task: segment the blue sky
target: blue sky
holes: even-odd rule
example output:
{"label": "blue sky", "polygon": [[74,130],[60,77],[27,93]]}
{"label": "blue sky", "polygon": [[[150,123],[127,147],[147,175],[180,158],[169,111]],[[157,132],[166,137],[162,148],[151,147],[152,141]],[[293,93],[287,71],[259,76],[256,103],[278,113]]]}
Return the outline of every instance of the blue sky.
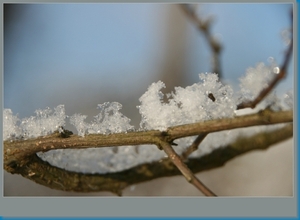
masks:
{"label": "blue sky", "polygon": [[[186,19],[174,5],[168,4],[41,4],[27,6],[19,16],[14,19],[5,30],[4,43],[4,108],[11,108],[14,113],[18,113],[21,118],[33,115],[35,109],[48,107],[52,108],[60,104],[65,104],[68,115],[76,113],[91,114],[97,113],[96,108],[98,104],[108,101],[117,101],[123,104],[125,112],[136,114],[138,110],[134,107],[139,104],[138,99],[146,90],[151,83],[158,80],[168,51],[167,42],[176,37],[169,34],[170,13],[174,13],[181,19]],[[219,37],[224,48],[221,56],[222,68],[225,80],[236,86],[238,79],[248,67],[254,66],[259,62],[267,62],[268,57],[273,57],[281,64],[286,48],[280,35],[281,31],[290,27],[289,18],[290,4],[206,4],[199,7],[199,14],[204,17],[213,15],[215,20],[212,26],[212,33]],[[198,73],[210,71],[210,52],[201,35],[194,26],[187,21],[182,21],[187,23],[183,40],[177,43],[182,43],[182,53],[184,57],[184,70],[186,74],[186,81],[182,86],[198,82]],[[293,62],[289,67],[288,77],[280,84],[279,93],[293,88]]]}

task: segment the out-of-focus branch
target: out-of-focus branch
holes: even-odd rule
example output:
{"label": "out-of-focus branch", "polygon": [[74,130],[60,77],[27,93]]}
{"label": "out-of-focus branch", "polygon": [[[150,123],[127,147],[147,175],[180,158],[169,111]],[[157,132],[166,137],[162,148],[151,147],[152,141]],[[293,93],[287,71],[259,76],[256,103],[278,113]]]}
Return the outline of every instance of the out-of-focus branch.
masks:
{"label": "out-of-focus branch", "polygon": [[244,102],[238,105],[237,108],[237,109],[241,109],[250,107],[251,108],[255,108],[257,104],[261,102],[274,88],[280,80],[281,80],[285,77],[287,70],[287,65],[290,59],[292,52],[293,47],[293,43],[291,42],[288,50],[286,54],[284,62],[280,69],[280,71],[269,84],[268,87],[267,87],[261,91],[257,97],[252,101]]}
{"label": "out-of-focus branch", "polygon": [[[285,58],[280,68],[280,72],[274,76],[274,79],[269,83],[268,87],[267,87],[261,91],[255,99],[251,101],[240,103],[237,107],[237,109],[241,109],[250,107],[251,108],[255,108],[257,104],[261,102],[275,87],[279,81],[286,77],[287,70],[288,64],[291,58],[293,50],[293,37],[292,37],[291,41],[285,55]],[[291,25],[293,22],[293,14],[291,11]],[[291,35],[293,36],[293,30],[291,27]],[[293,25],[290,26],[292,27]]]}
{"label": "out-of-focus branch", "polygon": [[222,47],[218,41],[213,37],[210,30],[211,20],[202,20],[198,17],[194,8],[189,4],[179,4],[179,6],[188,18],[197,28],[204,36],[204,37],[208,44],[212,52],[212,72],[218,74],[218,75],[221,80],[222,76],[221,65],[220,59],[220,55],[222,48]]}
{"label": "out-of-focus branch", "polygon": [[[122,195],[122,190],[131,185],[152,180],[157,178],[177,175],[181,174],[175,165],[170,162],[169,158],[156,162],[142,164],[126,170],[114,173],[102,174],[86,174],[67,171],[53,166],[39,158],[35,153],[29,156],[28,161],[25,166],[15,167],[15,173],[21,174],[22,176],[42,185],[55,189],[67,191],[88,192],[110,191],[118,195]],[[186,163],[192,172],[196,173],[222,166],[228,161],[249,151],[266,149],[272,145],[273,145],[290,138],[293,136],[293,125],[289,124],[283,128],[269,132],[264,132],[245,138],[240,138],[230,145],[219,148],[207,155],[197,158],[190,158]]]}

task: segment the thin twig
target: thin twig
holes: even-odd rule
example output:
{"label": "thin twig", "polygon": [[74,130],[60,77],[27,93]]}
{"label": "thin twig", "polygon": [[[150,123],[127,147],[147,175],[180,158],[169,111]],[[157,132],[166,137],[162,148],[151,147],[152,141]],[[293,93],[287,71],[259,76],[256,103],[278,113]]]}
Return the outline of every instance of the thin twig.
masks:
{"label": "thin twig", "polygon": [[[201,122],[193,124],[185,125],[181,125],[172,127],[167,130],[167,134],[170,142],[176,139],[185,137],[198,135],[202,133],[208,133],[225,130],[246,127],[261,125],[265,125],[281,123],[292,122],[293,120],[293,111],[288,111],[274,112],[269,109],[264,110],[259,112],[255,114],[240,116],[234,118],[230,118]],[[238,120],[238,118],[243,118],[242,120]]]}
{"label": "thin twig", "polygon": [[161,142],[160,145],[165,152],[174,164],[180,171],[189,183],[193,184],[196,188],[197,188],[206,196],[216,196],[216,195],[198,179],[191,171],[181,159],[180,157],[174,150],[169,143],[165,142]]}
{"label": "thin twig", "polygon": [[196,139],[194,141],[182,154],[182,158],[184,161],[187,160],[188,156],[192,153],[198,149],[198,147],[200,144],[205,138],[208,134],[209,133],[203,133],[199,135],[198,135]]}
{"label": "thin twig", "polygon": [[210,47],[210,48],[212,52],[212,72],[218,74],[218,75],[221,80],[222,76],[220,57],[220,55],[222,48],[222,47],[219,42],[215,40],[210,31],[210,25],[211,20],[202,21],[197,15],[195,11],[190,4],[179,4],[179,6],[189,19],[190,21],[194,23],[198,30],[203,34],[205,39]]}
{"label": "thin twig", "polygon": [[[251,101],[240,103],[237,107],[237,109],[241,109],[250,107],[251,108],[255,108],[258,103],[262,100],[272,91],[279,81],[286,77],[287,70],[288,64],[291,58],[293,50],[293,36],[290,43],[290,44],[286,52],[285,58],[280,68],[280,72],[274,76],[274,79],[269,83],[268,87],[267,87],[261,91],[255,99]],[[292,32],[292,37],[293,35],[293,30]]]}
{"label": "thin twig", "polygon": [[[204,37],[211,49],[212,53],[212,71],[213,73],[217,73],[220,79],[222,78],[221,68],[220,55],[222,48],[219,42],[216,41],[211,35],[210,28],[210,24],[209,19],[205,22],[200,19],[197,15],[195,11],[190,4],[180,4],[179,6],[186,15],[195,25],[200,32],[203,33]],[[182,157],[185,161],[189,155],[193,152],[197,150],[199,145],[203,140],[206,136],[199,135],[195,140],[191,146],[182,154]]]}

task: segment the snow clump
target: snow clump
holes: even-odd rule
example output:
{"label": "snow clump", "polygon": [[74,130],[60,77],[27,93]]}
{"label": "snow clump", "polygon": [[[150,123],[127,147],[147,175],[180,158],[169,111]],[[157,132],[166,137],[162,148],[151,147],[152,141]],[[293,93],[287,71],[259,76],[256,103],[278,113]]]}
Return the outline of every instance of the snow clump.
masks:
{"label": "snow clump", "polygon": [[120,103],[116,102],[106,102],[102,104],[98,104],[98,109],[100,109],[100,113],[98,115],[94,116],[94,120],[90,123],[83,122],[87,116],[79,114],[75,114],[70,117],[70,123],[75,126],[78,132],[78,135],[83,137],[86,134],[106,134],[126,132],[134,129],[134,127],[130,123],[131,120],[118,111],[123,107]]}
{"label": "snow clump", "polygon": [[269,86],[269,84],[280,71],[279,67],[277,65],[274,60],[270,66],[266,66],[263,62],[257,64],[256,67],[251,67],[247,69],[245,75],[240,78],[240,89],[238,101],[238,105],[240,103],[254,100],[259,94],[261,91]]}
{"label": "snow clump", "polygon": [[4,109],[3,114],[3,124],[4,128],[3,135],[4,140],[12,139],[10,140],[19,139],[24,139],[35,138],[40,136],[44,136],[52,133],[57,130],[61,126],[65,126],[65,118],[66,118],[64,105],[59,105],[54,109],[54,113],[48,106],[46,109],[39,109],[35,111],[36,115],[31,117],[20,120],[17,116],[14,116],[11,109]]}
{"label": "snow clump", "polygon": [[166,130],[168,127],[178,125],[185,124],[214,119],[218,119],[228,117],[233,117],[236,105],[233,95],[233,89],[228,85],[223,85],[219,80],[217,74],[209,73],[211,74],[199,74],[200,82],[194,84],[185,88],[179,87],[175,87],[175,93],[167,94],[168,102],[163,102],[164,95],[160,90],[166,87],[164,83],[160,81],[149,86],[148,90],[139,98],[141,104],[138,108],[142,118],[140,125],[141,128],[146,130],[155,129],[162,131]]}

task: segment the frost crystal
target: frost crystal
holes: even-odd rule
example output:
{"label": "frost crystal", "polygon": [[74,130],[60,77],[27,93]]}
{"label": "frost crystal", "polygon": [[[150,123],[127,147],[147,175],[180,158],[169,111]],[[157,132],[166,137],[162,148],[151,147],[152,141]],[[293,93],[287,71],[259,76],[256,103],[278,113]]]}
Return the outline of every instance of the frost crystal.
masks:
{"label": "frost crystal", "polygon": [[[26,139],[29,138],[33,138],[50,134],[57,130],[60,126],[64,126],[66,117],[65,112],[64,105],[60,105],[55,108],[53,114],[51,109],[48,107],[45,109],[39,109],[35,111],[36,116],[30,116],[32,117],[22,119],[21,121],[17,117],[12,115],[12,111],[9,109],[4,109],[4,130],[3,135],[4,140],[11,139],[22,138]],[[16,124],[19,120],[21,125]]]}
{"label": "frost crystal", "polygon": [[21,129],[18,127],[17,122],[19,121],[18,117],[13,115],[13,113],[11,109],[4,109],[3,112],[3,139],[5,140],[9,139],[13,139],[16,137],[20,136],[21,132]]}
{"label": "frost crystal", "polygon": [[75,126],[78,132],[78,135],[83,137],[86,134],[103,134],[118,133],[130,131],[134,128],[130,123],[131,120],[118,111],[123,107],[120,103],[114,102],[111,103],[107,102],[103,104],[98,104],[98,109],[100,109],[100,113],[98,115],[94,116],[94,120],[90,123],[83,122],[87,116],[78,114],[74,114],[74,115],[70,117],[70,123]]}
{"label": "frost crystal", "polygon": [[240,92],[239,103],[253,100],[262,90],[268,87],[270,82],[275,76],[277,74],[281,71],[280,70],[272,57],[271,62],[271,66],[267,66],[263,63],[261,63],[257,64],[255,68],[251,67],[246,70],[245,76],[241,77],[240,80],[240,86],[241,90]]}
{"label": "frost crystal", "polygon": [[151,85],[145,93],[140,98],[141,105],[138,106],[142,119],[140,125],[142,129],[157,129],[162,131],[171,126],[183,124],[192,123],[199,121],[228,117],[232,117],[236,108],[236,104],[233,98],[233,89],[228,85],[224,85],[218,80],[218,76],[212,73],[206,74],[201,73],[199,77],[201,81],[185,88],[179,87],[175,87],[175,93],[167,94],[168,99],[168,103],[163,102],[164,95],[160,90],[165,87],[165,84],[160,81]]}

